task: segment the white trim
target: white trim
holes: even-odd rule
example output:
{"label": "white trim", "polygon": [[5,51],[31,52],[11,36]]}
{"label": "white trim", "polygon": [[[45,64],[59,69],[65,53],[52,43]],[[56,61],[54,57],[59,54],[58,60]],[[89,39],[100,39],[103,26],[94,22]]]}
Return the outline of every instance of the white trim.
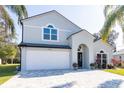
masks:
{"label": "white trim", "polygon": [[[59,29],[57,28],[52,24],[47,24],[47,25],[42,27],[42,41],[46,41],[55,42],[59,42]],[[48,40],[44,39],[44,33],[43,32],[44,28],[46,28],[50,25],[52,25],[54,27],[53,30],[55,28],[57,31],[57,40],[51,40],[51,29],[50,32],[50,40]]]}
{"label": "white trim", "polygon": [[[39,28],[40,29],[44,27],[45,26],[35,26],[27,25],[23,25],[26,27],[35,28]],[[67,32],[71,32],[71,30],[61,29],[59,27],[59,30]],[[50,25],[51,25],[51,24],[50,23]]]}
{"label": "white trim", "polygon": [[84,64],[85,66],[85,54],[83,50],[82,55],[82,60],[83,58],[82,66],[83,70],[85,68]]}

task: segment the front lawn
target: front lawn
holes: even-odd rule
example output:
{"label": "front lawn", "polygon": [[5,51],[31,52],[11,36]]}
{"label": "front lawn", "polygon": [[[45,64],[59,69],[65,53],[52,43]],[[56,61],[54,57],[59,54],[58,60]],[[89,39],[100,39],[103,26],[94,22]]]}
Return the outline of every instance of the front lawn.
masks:
{"label": "front lawn", "polygon": [[0,85],[7,81],[8,80],[13,76],[19,72],[17,71],[16,70],[16,66],[18,66],[18,64],[9,64],[5,65],[0,65]]}
{"label": "front lawn", "polygon": [[120,75],[124,76],[124,69],[107,69],[103,71],[109,72]]}

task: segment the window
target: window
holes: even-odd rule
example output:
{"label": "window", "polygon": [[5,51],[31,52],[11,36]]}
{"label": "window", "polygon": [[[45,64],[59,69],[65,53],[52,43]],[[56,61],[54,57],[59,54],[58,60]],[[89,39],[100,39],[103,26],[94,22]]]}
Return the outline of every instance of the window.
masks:
{"label": "window", "polygon": [[55,29],[52,25],[48,25],[46,29],[45,27],[43,30],[43,39],[46,40],[54,40],[54,41],[58,40],[58,33],[57,29]]}
{"label": "window", "polygon": [[107,54],[104,53],[104,51],[99,51],[101,52],[97,54],[97,56],[98,68],[106,68],[107,60]]}
{"label": "window", "polygon": [[57,40],[57,30],[55,29],[51,29],[51,40]]}
{"label": "window", "polygon": [[50,30],[46,28],[44,28],[44,39],[49,40],[50,38]]}
{"label": "window", "polygon": [[104,53],[105,52],[101,50],[100,53]]}
{"label": "window", "polygon": [[49,28],[55,28],[51,25],[48,25]]}

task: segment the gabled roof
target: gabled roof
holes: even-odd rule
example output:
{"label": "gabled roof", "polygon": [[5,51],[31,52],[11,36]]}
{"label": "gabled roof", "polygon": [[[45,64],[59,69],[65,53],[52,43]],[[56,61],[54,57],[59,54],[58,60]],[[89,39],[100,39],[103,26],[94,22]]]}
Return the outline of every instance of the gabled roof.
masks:
{"label": "gabled roof", "polygon": [[96,42],[102,39],[100,38],[98,39],[94,39],[94,42]]}
{"label": "gabled roof", "polygon": [[22,22],[24,20],[31,19],[35,17],[43,15],[48,14],[52,12],[57,13],[58,14],[71,23],[81,29],[80,27],[71,21],[61,14],[55,10],[53,10],[43,13],[39,14],[29,17],[28,17],[24,19],[19,20]]}
{"label": "gabled roof", "polygon": [[101,37],[100,39],[99,37],[99,39],[94,41],[94,43],[96,43],[100,41],[101,42],[102,42],[107,45],[109,45],[113,50],[114,48],[112,45],[107,42],[103,42]]}
{"label": "gabled roof", "polygon": [[53,11],[50,11],[43,13],[32,16],[19,20],[21,21],[33,18],[34,17],[35,17],[46,14],[52,12],[56,11],[55,10],[51,10]]}
{"label": "gabled roof", "polygon": [[36,44],[32,43],[21,43],[17,46],[22,47],[34,47],[47,48],[56,48],[67,49],[71,49],[71,47],[67,45],[59,45],[47,44],[38,44],[34,43]]}
{"label": "gabled roof", "polygon": [[88,32],[90,35],[94,37],[91,33],[84,29],[81,29],[81,30],[71,34],[69,37],[67,37],[68,40],[71,36],[81,32],[84,31]]}

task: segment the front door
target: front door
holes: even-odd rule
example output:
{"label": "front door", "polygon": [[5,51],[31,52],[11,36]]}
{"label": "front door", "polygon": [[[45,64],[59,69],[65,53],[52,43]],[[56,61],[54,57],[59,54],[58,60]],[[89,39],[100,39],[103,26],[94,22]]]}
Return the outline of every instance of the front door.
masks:
{"label": "front door", "polygon": [[79,69],[82,68],[82,53],[80,52],[78,52],[78,67]]}

